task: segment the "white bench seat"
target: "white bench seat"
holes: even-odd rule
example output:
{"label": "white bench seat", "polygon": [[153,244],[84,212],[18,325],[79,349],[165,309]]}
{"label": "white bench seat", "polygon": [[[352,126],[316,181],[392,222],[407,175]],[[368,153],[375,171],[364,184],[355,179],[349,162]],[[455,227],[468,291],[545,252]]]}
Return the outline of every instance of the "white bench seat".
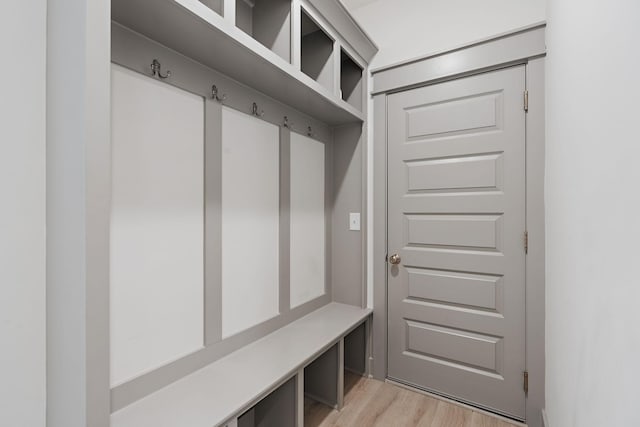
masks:
{"label": "white bench seat", "polygon": [[138,401],[111,414],[111,427],[210,427],[222,425],[240,415],[335,344],[353,329],[365,321],[372,310],[338,303],[331,303],[315,311],[197,371]]}

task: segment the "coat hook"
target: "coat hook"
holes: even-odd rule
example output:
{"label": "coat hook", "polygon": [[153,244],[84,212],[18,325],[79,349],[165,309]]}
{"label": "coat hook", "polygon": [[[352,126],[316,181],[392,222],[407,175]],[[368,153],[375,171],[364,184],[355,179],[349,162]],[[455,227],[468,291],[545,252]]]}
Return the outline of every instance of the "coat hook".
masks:
{"label": "coat hook", "polygon": [[310,126],[308,126],[307,132],[307,136],[312,137],[315,135],[313,131],[312,132],[312,127]]}
{"label": "coat hook", "polygon": [[288,117],[289,116],[284,116],[283,125],[283,127],[290,129],[292,128],[293,123],[290,123]]}
{"label": "coat hook", "polygon": [[225,100],[226,100],[227,96],[228,95],[224,94],[220,98],[218,94],[219,93],[218,89],[216,85],[213,85],[211,91],[211,98],[221,103]]}
{"label": "coat hook", "polygon": [[153,76],[157,76],[162,79],[165,79],[171,76],[171,71],[167,71],[165,75],[162,75],[161,70],[161,66],[160,62],[156,59],[154,59],[151,65],[152,75]]}
{"label": "coat hook", "polygon": [[257,117],[261,117],[264,116],[264,112],[263,110],[259,112],[258,113],[258,108],[257,103],[254,102],[253,101],[251,114]]}

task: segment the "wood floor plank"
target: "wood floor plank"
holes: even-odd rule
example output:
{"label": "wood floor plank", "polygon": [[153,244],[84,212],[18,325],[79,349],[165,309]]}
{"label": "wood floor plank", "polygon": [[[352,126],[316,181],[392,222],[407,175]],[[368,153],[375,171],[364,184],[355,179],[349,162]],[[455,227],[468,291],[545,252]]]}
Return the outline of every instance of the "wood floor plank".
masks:
{"label": "wood floor plank", "polygon": [[394,405],[401,391],[401,390],[388,384],[383,384],[373,398],[369,400],[368,404],[360,409],[357,416],[360,425],[373,426],[377,425],[382,415],[388,411],[392,405]]}
{"label": "wood floor plank", "polygon": [[365,426],[364,421],[361,420],[361,416],[369,411],[375,410],[376,406],[381,404],[381,399],[384,400],[384,392],[386,384],[378,381],[365,380],[361,382],[350,392],[351,396],[349,412],[342,410],[335,425],[344,427],[351,426]]}
{"label": "wood floor plank", "polygon": [[345,404],[343,410],[339,411],[309,399],[305,399],[305,427],[515,427],[516,425],[464,407],[390,384],[366,378],[347,372],[345,376]]}
{"label": "wood floor plank", "polygon": [[420,419],[418,420],[417,427],[433,427],[437,411],[438,404],[438,400],[428,396],[421,395],[417,393],[411,392],[417,394],[423,397],[424,401],[423,405],[425,409],[424,413]]}
{"label": "wood floor plank", "polygon": [[462,407],[445,401],[439,401],[434,421],[432,422],[433,427],[439,426],[446,427],[470,427],[469,422],[473,414],[471,410]]}
{"label": "wood floor plank", "polygon": [[430,426],[435,414],[437,406],[437,401],[429,397],[418,394],[404,389],[399,392],[397,397],[388,410],[381,414],[375,425],[380,427],[389,426]]}

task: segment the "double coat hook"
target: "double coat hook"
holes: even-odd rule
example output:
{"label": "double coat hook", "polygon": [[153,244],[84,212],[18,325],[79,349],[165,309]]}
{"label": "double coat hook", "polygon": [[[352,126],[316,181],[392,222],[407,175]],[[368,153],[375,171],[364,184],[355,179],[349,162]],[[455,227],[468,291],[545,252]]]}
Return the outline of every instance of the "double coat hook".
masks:
{"label": "double coat hook", "polygon": [[253,102],[252,107],[251,114],[254,116],[258,117],[262,117],[264,116],[264,112],[263,110],[259,112],[258,110],[258,106],[256,102]]}
{"label": "double coat hook", "polygon": [[225,100],[226,100],[227,96],[226,94],[223,94],[221,98],[218,94],[220,94],[216,85],[213,85],[211,91],[211,98],[221,103]]}
{"label": "double coat hook", "polygon": [[171,71],[167,71],[166,74],[163,75],[161,71],[161,66],[160,62],[156,59],[153,59],[151,66],[152,74],[152,76],[157,76],[162,79],[165,79],[171,76]]}

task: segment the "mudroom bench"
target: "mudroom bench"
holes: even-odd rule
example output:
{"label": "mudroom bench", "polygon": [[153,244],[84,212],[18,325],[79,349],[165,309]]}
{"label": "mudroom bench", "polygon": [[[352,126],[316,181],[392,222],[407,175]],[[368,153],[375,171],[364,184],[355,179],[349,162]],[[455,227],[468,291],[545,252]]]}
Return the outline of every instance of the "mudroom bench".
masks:
{"label": "mudroom bench", "polygon": [[365,375],[370,310],[333,302],[230,354],[150,395],[111,414],[111,427],[211,427],[215,426],[240,427],[275,425],[283,427],[300,427],[304,425],[304,395],[341,410],[344,391],[344,368]]}

